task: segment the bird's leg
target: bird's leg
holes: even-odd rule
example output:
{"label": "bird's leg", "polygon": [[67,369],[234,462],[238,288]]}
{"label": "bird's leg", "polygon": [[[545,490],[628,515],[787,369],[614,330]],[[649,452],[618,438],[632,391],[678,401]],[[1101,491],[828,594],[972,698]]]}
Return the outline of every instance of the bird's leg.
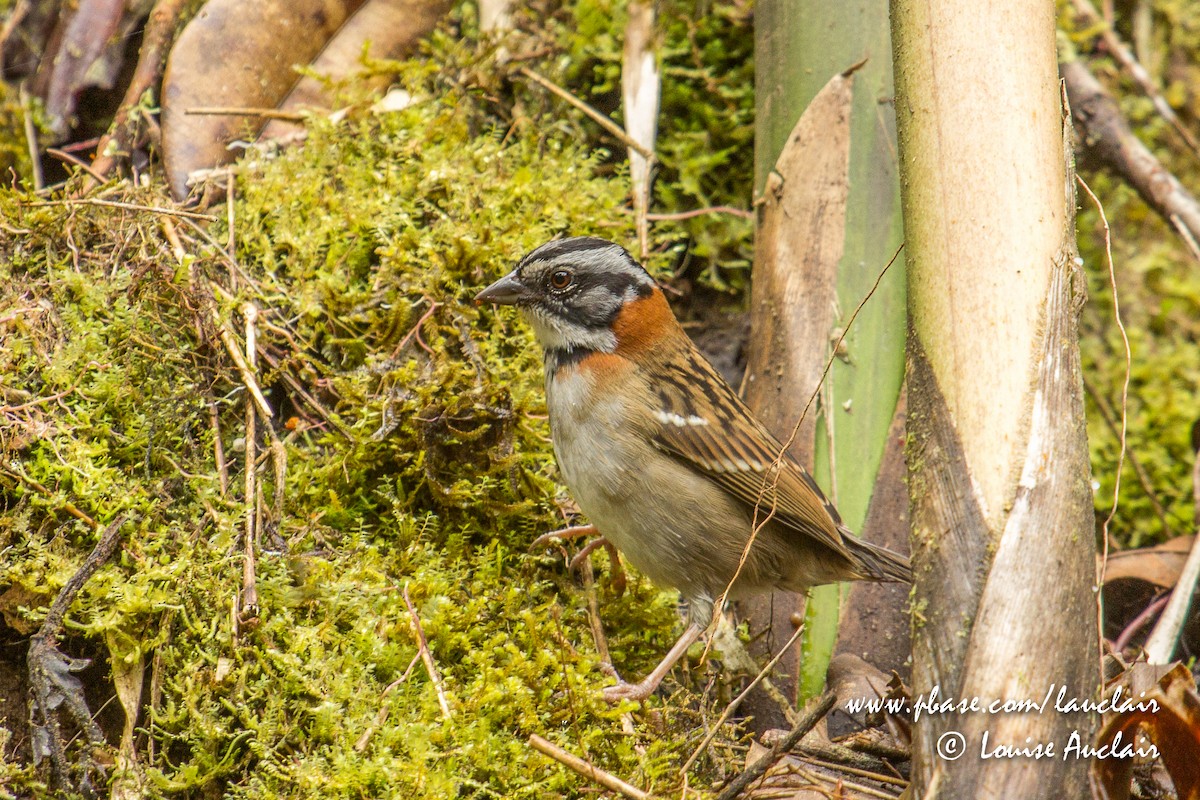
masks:
{"label": "bird's leg", "polygon": [[599,532],[593,524],[578,526],[573,526],[558,530],[549,532],[536,538],[530,546],[530,550],[535,550],[539,548],[550,546],[554,540],[566,540],[592,536],[600,536]]}
{"label": "bird's leg", "polygon": [[566,540],[594,536],[599,537],[586,545],[569,563],[570,570],[575,571],[586,557],[599,546],[604,546],[608,552],[612,568],[612,588],[617,596],[623,595],[627,584],[626,578],[617,549],[614,545],[601,535],[594,525],[573,526],[541,535],[530,545],[530,550],[536,550],[543,547],[547,547],[557,540]]}
{"label": "bird's leg", "polygon": [[687,629],[651,673],[640,682],[636,684],[623,683],[603,689],[603,698],[612,704],[625,699],[641,701],[655,692],[661,682],[679,660],[699,638],[704,629],[692,622]]}
{"label": "bird's leg", "polygon": [[577,570],[585,559],[598,548],[604,546],[612,547],[605,537],[599,537],[589,542],[573,557],[569,563],[569,569],[573,571]]}
{"label": "bird's leg", "polygon": [[578,569],[585,559],[599,547],[603,546],[608,552],[612,569],[611,583],[614,591],[618,597],[623,595],[626,587],[626,577],[620,559],[619,554],[615,546],[602,536],[586,544],[570,561],[569,568],[572,572]]}

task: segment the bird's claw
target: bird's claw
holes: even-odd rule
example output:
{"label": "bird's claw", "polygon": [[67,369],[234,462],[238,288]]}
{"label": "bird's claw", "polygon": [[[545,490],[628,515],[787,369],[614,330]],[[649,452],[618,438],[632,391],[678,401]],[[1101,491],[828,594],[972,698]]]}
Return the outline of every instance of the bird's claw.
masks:
{"label": "bird's claw", "polygon": [[646,686],[642,683],[630,684],[623,681],[614,686],[606,687],[602,690],[603,699],[610,704],[616,704],[624,700],[642,701],[654,693],[654,688]]}

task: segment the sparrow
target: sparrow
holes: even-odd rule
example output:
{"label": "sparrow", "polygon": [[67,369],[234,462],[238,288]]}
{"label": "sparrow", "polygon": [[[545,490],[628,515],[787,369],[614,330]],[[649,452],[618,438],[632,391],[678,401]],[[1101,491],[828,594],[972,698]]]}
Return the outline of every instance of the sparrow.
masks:
{"label": "sparrow", "polygon": [[517,306],[531,326],[544,353],[546,395],[553,445],[561,477],[592,524],[568,530],[573,533],[597,531],[620,550],[627,561],[657,584],[677,589],[688,604],[688,628],[657,667],[638,684],[620,683],[603,691],[609,701],[646,699],[710,624],[716,602],[781,589],[804,593],[812,586],[849,580],[912,581],[909,559],[861,540],[848,530],[809,473],[795,461],[688,338],[653,277],[620,245],[592,236],[550,241],[527,254],[513,270],[478,294],[475,302]]}

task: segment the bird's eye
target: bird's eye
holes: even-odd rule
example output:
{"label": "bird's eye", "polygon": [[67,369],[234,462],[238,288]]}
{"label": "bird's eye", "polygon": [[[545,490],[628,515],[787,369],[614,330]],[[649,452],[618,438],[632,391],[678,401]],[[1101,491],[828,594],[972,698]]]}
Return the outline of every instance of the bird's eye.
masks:
{"label": "bird's eye", "polygon": [[551,287],[557,290],[563,290],[570,286],[573,280],[573,275],[571,271],[564,269],[559,269],[550,274],[549,281]]}

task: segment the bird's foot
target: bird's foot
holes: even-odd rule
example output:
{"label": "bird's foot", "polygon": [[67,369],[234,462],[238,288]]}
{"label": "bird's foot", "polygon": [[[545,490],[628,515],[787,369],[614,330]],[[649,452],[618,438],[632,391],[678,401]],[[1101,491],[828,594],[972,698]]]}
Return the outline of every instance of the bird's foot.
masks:
{"label": "bird's foot", "polygon": [[563,541],[590,536],[599,536],[599,532],[595,526],[590,525],[573,526],[558,530],[549,532],[536,538],[530,546],[530,551],[551,546],[557,541]]}
{"label": "bird's foot", "polygon": [[657,688],[657,682],[653,685],[647,685],[647,681],[632,684],[621,681],[616,686],[605,687],[602,691],[603,700],[611,704],[616,704],[624,700],[642,701],[649,697]]}
{"label": "bird's foot", "polygon": [[594,536],[598,537],[586,545],[569,561],[569,570],[573,572],[577,570],[588,556],[601,545],[608,551],[612,567],[611,586],[618,597],[623,595],[627,585],[626,577],[616,547],[599,533],[594,524],[570,527],[541,535],[531,544],[530,551],[544,548],[565,540]]}
{"label": "bird's foot", "polygon": [[603,697],[607,702],[616,703],[622,700],[644,700],[655,692],[669,671],[687,651],[690,646],[698,640],[703,631],[698,625],[692,622],[652,672],[637,684],[629,684],[619,680],[616,686],[608,687],[603,690]]}
{"label": "bird's foot", "polygon": [[610,582],[614,592],[619,597],[623,595],[626,588],[626,576],[622,566],[618,551],[614,545],[602,536],[586,544],[570,561],[569,569],[573,572],[580,568],[584,560],[590,556],[593,551],[602,546],[608,551],[612,571]]}

